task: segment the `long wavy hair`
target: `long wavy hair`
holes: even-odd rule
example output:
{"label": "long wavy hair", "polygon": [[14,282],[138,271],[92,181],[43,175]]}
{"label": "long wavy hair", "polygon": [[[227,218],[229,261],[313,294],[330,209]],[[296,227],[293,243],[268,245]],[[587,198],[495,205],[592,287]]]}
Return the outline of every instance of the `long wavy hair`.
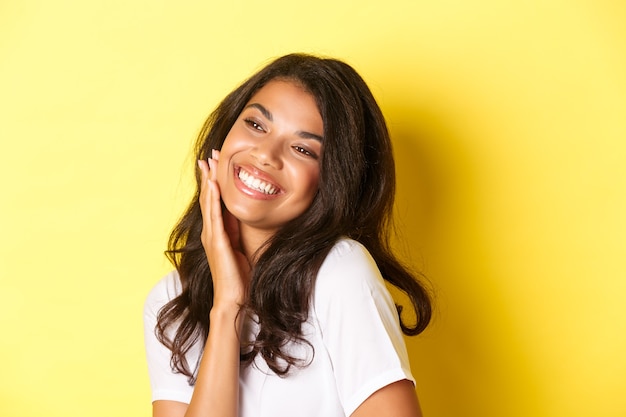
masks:
{"label": "long wavy hair", "polygon": [[[431,305],[428,292],[417,276],[399,262],[392,252],[389,243],[392,210],[395,190],[395,171],[391,142],[383,115],[367,85],[351,66],[337,60],[302,54],[290,54],[275,60],[248,79],[225,98],[204,123],[195,146],[195,159],[207,159],[212,149],[220,149],[231,127],[253,95],[270,81],[277,79],[291,81],[299,85],[315,98],[324,126],[320,172],[319,189],[310,207],[303,214],[282,226],[264,246],[252,271],[248,301],[241,311],[256,318],[259,331],[254,341],[242,348],[241,363],[248,365],[260,354],[270,368],[283,377],[292,366],[304,366],[301,359],[289,354],[288,343],[307,343],[301,333],[301,325],[307,320],[312,293],[319,268],[332,247],[342,236],[361,242],[373,257],[384,279],[407,295],[415,313],[415,319],[409,324],[400,316],[401,330],[407,335],[417,335],[425,329],[431,319]],[[213,289],[211,273],[201,241],[202,215],[199,204],[200,176],[196,166],[196,192],[184,214],[171,232],[166,255],[178,271],[183,291],[160,310],[155,331],[160,341],[172,351],[171,364],[173,370],[189,377],[190,384],[194,383],[198,364],[191,366],[186,359],[187,352],[198,342],[204,343],[210,327],[209,313],[213,304]],[[398,306],[399,316],[403,307]]]}

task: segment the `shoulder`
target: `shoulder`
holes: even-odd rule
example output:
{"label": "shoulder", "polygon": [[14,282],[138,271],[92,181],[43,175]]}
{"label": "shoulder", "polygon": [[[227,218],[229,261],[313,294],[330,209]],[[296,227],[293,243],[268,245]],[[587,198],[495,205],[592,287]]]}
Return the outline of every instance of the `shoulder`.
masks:
{"label": "shoulder", "polygon": [[335,244],[320,267],[314,289],[313,298],[313,305],[318,314],[326,311],[339,309],[343,311],[352,308],[358,310],[371,307],[395,310],[395,306],[375,261],[366,248],[360,243],[351,239],[343,238]]}
{"label": "shoulder", "polygon": [[413,380],[396,307],[373,257],[363,245],[351,239],[341,239],[333,247],[320,268],[314,290],[311,320],[317,328],[325,350],[333,365],[333,373],[346,415],[351,415],[354,410],[376,391],[394,382],[406,379]]}
{"label": "shoulder", "polygon": [[354,240],[346,238],[341,238],[332,248],[322,264],[318,273],[316,284],[316,292],[323,294],[327,291],[334,293],[338,291],[353,291],[359,289],[373,289],[385,284],[383,280],[375,261],[372,257],[367,249],[360,243]]}
{"label": "shoulder", "polygon": [[156,314],[161,307],[181,293],[182,287],[178,272],[174,270],[169,273],[165,276],[151,289],[146,298],[144,306],[144,314],[153,313],[151,314]]}
{"label": "shoulder", "polygon": [[[174,401],[189,404],[193,389],[189,384],[186,376],[173,370],[170,365],[172,356],[172,352],[160,341],[157,335],[156,328],[159,310],[167,303],[179,295],[182,290],[182,286],[177,271],[172,271],[162,278],[150,291],[145,301],[144,308],[144,339],[148,370],[152,393],[152,401],[163,400]],[[193,346],[186,358],[193,367],[200,355],[200,348],[197,344]],[[175,334],[176,326],[168,329],[168,338]]]}

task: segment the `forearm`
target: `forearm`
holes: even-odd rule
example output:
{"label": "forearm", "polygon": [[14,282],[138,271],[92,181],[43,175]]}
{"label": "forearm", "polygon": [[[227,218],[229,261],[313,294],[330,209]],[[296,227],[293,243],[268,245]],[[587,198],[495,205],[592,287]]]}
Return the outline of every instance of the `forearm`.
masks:
{"label": "forearm", "polygon": [[240,343],[238,333],[241,326],[238,321],[238,306],[234,306],[215,308],[211,311],[210,329],[198,372],[194,392],[185,417],[238,417],[239,390]]}

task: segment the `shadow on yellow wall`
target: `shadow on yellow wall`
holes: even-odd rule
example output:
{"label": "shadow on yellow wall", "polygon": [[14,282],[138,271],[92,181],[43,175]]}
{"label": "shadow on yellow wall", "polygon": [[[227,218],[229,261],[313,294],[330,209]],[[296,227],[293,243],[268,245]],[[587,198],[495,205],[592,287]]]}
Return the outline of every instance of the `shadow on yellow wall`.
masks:
{"label": "shadow on yellow wall", "polygon": [[[522,401],[516,412],[506,415],[539,415],[545,395],[535,382],[538,377],[533,360],[520,342],[519,328],[507,302],[508,295],[500,287],[502,282],[515,277],[498,276],[491,268],[489,243],[479,228],[481,205],[479,199],[480,180],[477,175],[480,158],[470,148],[472,139],[455,126],[455,119],[436,114],[435,110],[414,107],[406,100],[398,105],[387,106],[386,111],[392,123],[398,178],[397,225],[402,239],[413,264],[421,264],[427,279],[432,285],[436,311],[430,328],[420,337],[407,339],[415,375],[419,376],[418,390],[427,411],[433,402],[437,404],[437,415],[449,416],[464,415],[470,410],[474,410],[472,415],[496,415]],[[489,386],[489,394],[484,393]]]}

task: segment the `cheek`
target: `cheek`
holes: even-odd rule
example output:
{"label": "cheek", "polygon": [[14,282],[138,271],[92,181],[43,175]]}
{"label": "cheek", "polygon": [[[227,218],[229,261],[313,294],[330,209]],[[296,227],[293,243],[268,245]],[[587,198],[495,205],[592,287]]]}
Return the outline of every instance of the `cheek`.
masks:
{"label": "cheek", "polygon": [[311,201],[317,192],[319,187],[319,169],[314,169],[309,172],[306,178],[307,178],[307,190]]}

